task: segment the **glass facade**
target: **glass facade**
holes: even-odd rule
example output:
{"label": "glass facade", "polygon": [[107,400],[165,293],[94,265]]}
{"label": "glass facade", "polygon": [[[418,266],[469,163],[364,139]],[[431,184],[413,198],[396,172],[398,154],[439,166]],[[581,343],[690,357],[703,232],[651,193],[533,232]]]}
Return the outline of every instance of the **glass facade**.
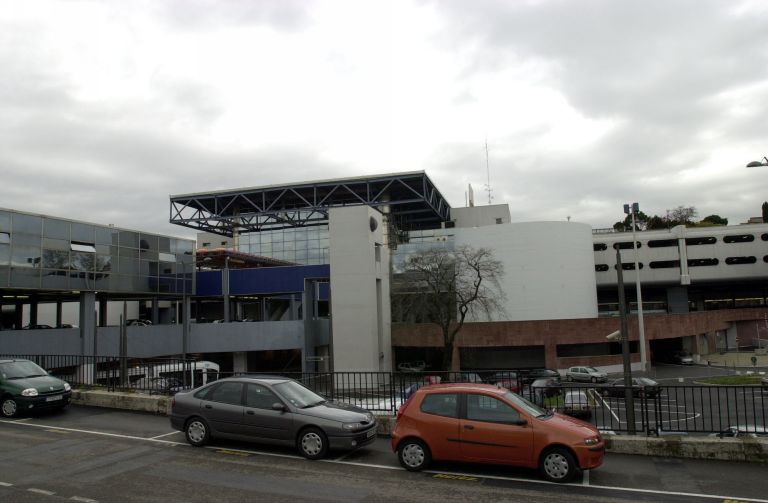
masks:
{"label": "glass facade", "polygon": [[443,247],[453,251],[455,247],[455,241],[452,229],[430,229],[426,230],[409,231],[404,241],[398,244],[396,249],[392,250],[392,272],[395,274],[403,273],[406,261],[411,254],[428,249],[439,247]]}
{"label": "glass facade", "polygon": [[304,265],[318,265],[330,263],[328,225],[257,232],[241,235],[239,239],[239,251],[252,254],[296,263]]}
{"label": "glass facade", "polygon": [[61,290],[98,291],[121,293],[171,294],[193,293],[194,253],[194,241],[119,229],[111,227],[4,210],[0,210],[0,287]]}

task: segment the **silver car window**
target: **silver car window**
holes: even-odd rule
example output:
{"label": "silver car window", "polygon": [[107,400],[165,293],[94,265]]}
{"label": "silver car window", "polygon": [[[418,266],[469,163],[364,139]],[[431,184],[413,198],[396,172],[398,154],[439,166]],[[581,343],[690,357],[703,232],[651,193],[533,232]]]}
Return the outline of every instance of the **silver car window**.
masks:
{"label": "silver car window", "polygon": [[246,407],[265,409],[271,409],[274,403],[281,403],[281,402],[274,393],[272,393],[269,389],[262,385],[249,383],[246,389]]}
{"label": "silver car window", "polygon": [[237,405],[242,405],[242,392],[243,384],[238,382],[225,382],[216,387],[212,392],[207,395],[207,400],[218,402]]}

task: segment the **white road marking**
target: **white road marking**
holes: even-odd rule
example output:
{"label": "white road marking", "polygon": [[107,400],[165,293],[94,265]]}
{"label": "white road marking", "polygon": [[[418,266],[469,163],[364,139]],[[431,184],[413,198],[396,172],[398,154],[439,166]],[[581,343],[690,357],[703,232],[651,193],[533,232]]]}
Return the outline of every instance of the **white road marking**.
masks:
{"label": "white road marking", "polygon": [[55,495],[55,492],[34,488],[28,488],[27,491],[30,492],[51,496]]}
{"label": "white road marking", "polygon": [[591,485],[590,484],[589,480],[590,478],[590,470],[584,470],[583,473],[582,485],[587,486]]}
{"label": "white road marking", "polygon": [[[768,499],[762,499],[705,494],[668,491],[623,487],[593,485],[588,485],[590,489],[627,492],[635,492],[647,494],[667,495],[704,498],[724,500],[729,499],[753,503],[768,503]],[[567,484],[555,483],[543,480],[489,475],[481,475],[468,473],[424,470],[424,473],[453,475],[463,477],[472,477],[496,480],[534,484],[544,484],[549,485],[583,487],[583,483],[571,483]],[[62,430],[109,437],[146,441],[172,446],[181,445],[191,447],[190,444],[142,437],[68,428],[53,427]],[[402,471],[404,469],[398,466],[383,465],[328,459],[320,460],[320,462],[370,468]],[[231,449],[227,450],[288,459],[305,459],[297,455],[290,455],[243,449]],[[51,426],[26,423],[19,423],[19,425],[43,428],[51,428]],[[0,423],[14,424],[16,421],[0,420]],[[206,448],[220,451],[220,447],[206,446]],[[40,494],[48,494],[48,491],[27,489],[33,492],[44,491]]]}
{"label": "white road marking", "polygon": [[0,486],[5,487],[9,487],[13,486],[13,484],[4,482],[0,482]]}
{"label": "white road marking", "polygon": [[69,500],[85,503],[98,503],[97,500],[76,496],[72,496]]}
{"label": "white road marking", "polygon": [[169,433],[168,433],[149,438],[152,440],[153,440],[168,436],[175,434],[182,433],[181,431],[174,431]]}
{"label": "white road marking", "polygon": [[604,407],[608,409],[610,413],[616,420],[620,424],[621,422],[618,416],[607,403],[599,394],[596,394],[597,398],[602,402]]}

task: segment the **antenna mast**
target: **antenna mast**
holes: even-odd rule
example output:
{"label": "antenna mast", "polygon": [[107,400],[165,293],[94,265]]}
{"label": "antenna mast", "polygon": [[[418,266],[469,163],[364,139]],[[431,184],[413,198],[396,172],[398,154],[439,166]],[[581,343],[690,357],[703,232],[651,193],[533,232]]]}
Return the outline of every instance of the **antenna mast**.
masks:
{"label": "antenna mast", "polygon": [[490,183],[490,179],[489,158],[488,151],[487,136],[485,142],[486,161],[487,177],[487,184],[485,185],[485,189],[488,193],[488,204],[491,205],[492,203],[492,189]]}

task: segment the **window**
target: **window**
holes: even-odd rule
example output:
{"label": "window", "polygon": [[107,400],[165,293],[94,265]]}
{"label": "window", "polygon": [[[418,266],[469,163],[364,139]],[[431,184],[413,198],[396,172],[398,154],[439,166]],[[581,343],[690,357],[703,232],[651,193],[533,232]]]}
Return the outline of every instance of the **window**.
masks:
{"label": "window", "polygon": [[604,243],[596,243],[594,244],[593,245],[593,251],[603,251],[607,250],[607,245]]}
{"label": "window", "polygon": [[242,390],[243,384],[236,382],[225,382],[227,383],[222,383],[213,390],[207,396],[207,400],[230,404],[237,405],[242,404]]}
{"label": "window", "polygon": [[248,407],[262,409],[272,409],[273,404],[282,402],[269,389],[261,385],[255,384],[247,384],[246,393],[246,406]]}
{"label": "window", "polygon": [[716,258],[709,258],[705,259],[688,259],[688,267],[711,266],[715,266],[719,264],[719,260]]}
{"label": "window", "polygon": [[752,256],[744,256],[742,257],[729,257],[725,259],[725,263],[728,265],[753,264],[756,263],[756,257]]}
{"label": "window", "polygon": [[466,394],[466,415],[467,419],[472,420],[498,423],[509,424],[513,424],[521,419],[520,413],[505,403],[493,397],[476,394]]}
{"label": "window", "polygon": [[677,268],[680,264],[679,260],[667,260],[665,261],[656,261],[650,262],[649,266],[653,269],[668,268]]}
{"label": "window", "polygon": [[690,246],[710,244],[715,244],[718,240],[714,237],[694,237],[685,239],[686,245]]}
{"label": "window", "polygon": [[457,404],[458,402],[456,394],[439,393],[427,394],[421,404],[421,411],[425,413],[430,414],[447,417],[457,417]]}
{"label": "window", "polygon": [[97,253],[94,244],[90,243],[79,243],[73,241],[70,246],[71,251],[82,252],[93,253]]}
{"label": "window", "polygon": [[10,235],[9,233],[1,232],[0,233],[0,244],[10,244]]}
{"label": "window", "polygon": [[663,247],[668,247],[677,246],[678,240],[676,239],[666,239],[662,240],[651,240],[647,242],[648,247],[652,248]]}
{"label": "window", "polygon": [[[633,243],[631,242],[616,242],[618,243],[614,243],[613,248],[616,249],[633,249]],[[642,247],[641,242],[636,242],[636,246],[638,249]]]}
{"label": "window", "polygon": [[742,235],[728,235],[723,238],[724,243],[737,243],[750,242],[754,241],[754,235],[748,234]]}
{"label": "window", "polygon": [[176,255],[170,253],[160,252],[159,255],[159,260],[165,262],[176,262]]}
{"label": "window", "polygon": [[496,224],[501,224],[503,223],[502,218],[496,218],[495,220]]}
{"label": "window", "polygon": [[609,266],[606,264],[596,264],[595,267],[595,271],[598,272],[604,272],[609,270]]}
{"label": "window", "polygon": [[201,246],[205,248],[210,247],[211,243],[209,242],[203,242]]}
{"label": "window", "polygon": [[[633,270],[635,269],[635,265],[632,261],[631,263],[622,263],[622,269],[625,270]],[[643,263],[638,263],[639,269],[643,269]]]}

